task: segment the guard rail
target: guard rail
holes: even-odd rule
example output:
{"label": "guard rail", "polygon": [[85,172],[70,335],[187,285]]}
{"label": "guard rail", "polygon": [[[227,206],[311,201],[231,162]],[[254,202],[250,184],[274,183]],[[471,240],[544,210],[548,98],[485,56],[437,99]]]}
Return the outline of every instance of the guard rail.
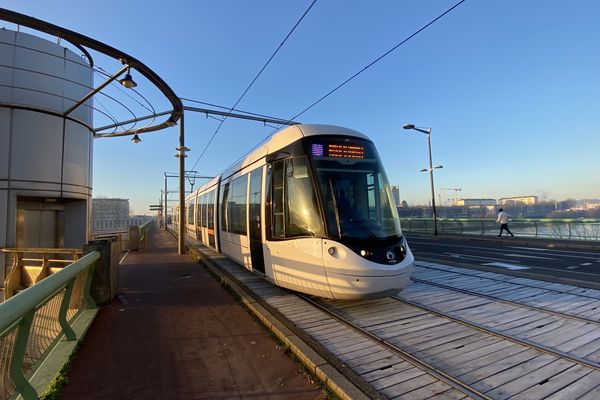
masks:
{"label": "guard rail", "polygon": [[36,371],[51,352],[63,342],[75,343],[81,332],[86,330],[93,317],[86,322],[87,326],[81,328],[80,316],[87,310],[94,309],[94,317],[96,305],[90,294],[90,287],[94,265],[100,258],[100,253],[95,251],[88,254],[0,304],[0,400],[7,400],[19,394],[26,400],[39,398],[39,389],[31,381]]}
{"label": "guard rail", "polygon": [[[514,218],[509,221],[509,228],[516,236],[534,238],[572,240],[583,240],[596,241],[600,240],[600,219],[556,219],[542,218],[538,219],[528,218]],[[443,234],[475,235],[484,236],[498,235],[501,225],[495,223],[496,219],[452,218],[437,218],[438,233]],[[401,218],[401,224],[403,232],[433,232],[433,218]]]}

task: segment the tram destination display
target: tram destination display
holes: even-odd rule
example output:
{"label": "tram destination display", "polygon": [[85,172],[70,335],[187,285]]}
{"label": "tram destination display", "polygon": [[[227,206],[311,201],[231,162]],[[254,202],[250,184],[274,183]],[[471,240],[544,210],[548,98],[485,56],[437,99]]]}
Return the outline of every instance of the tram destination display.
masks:
{"label": "tram destination display", "polygon": [[311,155],[314,157],[329,157],[334,158],[357,159],[365,159],[365,146],[357,143],[348,144],[344,143],[311,143]]}

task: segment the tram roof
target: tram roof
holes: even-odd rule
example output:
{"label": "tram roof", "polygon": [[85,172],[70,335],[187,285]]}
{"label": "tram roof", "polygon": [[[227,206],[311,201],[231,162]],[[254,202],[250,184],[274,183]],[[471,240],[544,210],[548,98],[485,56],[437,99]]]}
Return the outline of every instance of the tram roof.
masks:
{"label": "tram roof", "polygon": [[359,137],[365,139],[370,140],[367,136],[355,130],[338,126],[321,124],[298,124],[286,128],[276,133],[255,150],[246,155],[240,160],[226,169],[219,175],[197,189],[201,191],[215,185],[221,176],[227,177],[260,159],[270,154],[274,153],[288,145],[304,137],[322,135],[341,135]]}

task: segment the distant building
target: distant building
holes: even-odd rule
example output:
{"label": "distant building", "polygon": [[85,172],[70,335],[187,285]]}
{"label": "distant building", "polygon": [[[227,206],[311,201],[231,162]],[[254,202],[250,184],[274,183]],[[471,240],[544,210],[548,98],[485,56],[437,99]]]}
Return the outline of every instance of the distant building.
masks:
{"label": "distant building", "polygon": [[114,231],[126,229],[130,226],[140,226],[149,221],[155,218],[151,216],[139,215],[129,215],[129,200],[117,198],[94,198],[92,201],[92,232],[105,231]]}
{"label": "distant building", "polygon": [[128,227],[129,209],[129,199],[111,198],[92,198],[92,231],[124,229]]}
{"label": "distant building", "polygon": [[503,198],[498,199],[498,204],[503,206],[522,205],[535,205],[539,203],[538,196],[529,195],[531,196],[523,196]]}
{"label": "distant building", "polygon": [[399,189],[399,186],[394,185],[393,187],[392,185],[392,194],[394,203],[396,207],[400,207],[401,205]]}
{"label": "distant building", "polygon": [[497,203],[495,199],[457,199],[456,201],[456,205],[458,206],[475,207],[480,207],[493,206]]}

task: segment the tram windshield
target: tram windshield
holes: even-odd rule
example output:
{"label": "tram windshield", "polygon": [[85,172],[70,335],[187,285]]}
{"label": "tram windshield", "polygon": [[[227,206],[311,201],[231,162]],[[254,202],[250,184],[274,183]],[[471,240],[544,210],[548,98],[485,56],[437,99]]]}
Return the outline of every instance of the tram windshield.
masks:
{"label": "tram windshield", "polygon": [[326,139],[316,138],[309,142],[309,149],[316,172],[317,182],[322,196],[328,235],[337,239],[373,239],[377,240],[397,238],[401,235],[400,223],[396,207],[393,202],[389,184],[374,146],[371,142],[355,138],[339,137],[330,137]]}

